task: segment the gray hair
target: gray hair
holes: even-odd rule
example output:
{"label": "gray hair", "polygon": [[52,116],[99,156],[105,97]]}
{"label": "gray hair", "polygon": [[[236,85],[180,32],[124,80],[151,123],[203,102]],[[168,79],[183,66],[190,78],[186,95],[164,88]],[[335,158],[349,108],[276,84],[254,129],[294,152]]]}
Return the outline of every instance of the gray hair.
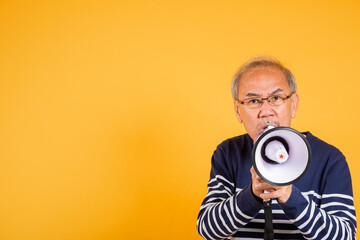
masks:
{"label": "gray hair", "polygon": [[282,71],[287,81],[290,88],[291,94],[295,93],[297,90],[297,86],[296,81],[293,75],[290,70],[285,67],[276,59],[271,57],[263,56],[259,56],[251,59],[240,67],[234,76],[232,80],[231,90],[233,99],[238,99],[238,89],[240,80],[243,75],[248,71],[253,68],[258,67],[275,67]]}

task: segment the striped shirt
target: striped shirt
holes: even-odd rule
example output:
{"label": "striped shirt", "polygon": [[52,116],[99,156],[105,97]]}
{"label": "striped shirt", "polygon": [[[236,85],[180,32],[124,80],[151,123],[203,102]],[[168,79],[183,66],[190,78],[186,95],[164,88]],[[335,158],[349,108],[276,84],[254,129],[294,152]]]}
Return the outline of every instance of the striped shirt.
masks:
{"label": "striped shirt", "polygon": [[[293,186],[291,195],[286,203],[280,204],[276,200],[272,200],[274,239],[356,239],[356,218],[354,205],[350,172],[345,158],[339,150],[307,132],[307,139],[312,149],[312,159],[310,167],[304,176],[297,182]],[[264,239],[264,216],[263,203],[254,197],[251,191],[251,176],[250,169],[252,165],[251,156],[251,151],[253,147],[253,140],[246,134],[226,140],[218,146],[212,157],[212,164],[207,194],[201,206],[198,217],[197,224],[198,233],[206,239]]]}

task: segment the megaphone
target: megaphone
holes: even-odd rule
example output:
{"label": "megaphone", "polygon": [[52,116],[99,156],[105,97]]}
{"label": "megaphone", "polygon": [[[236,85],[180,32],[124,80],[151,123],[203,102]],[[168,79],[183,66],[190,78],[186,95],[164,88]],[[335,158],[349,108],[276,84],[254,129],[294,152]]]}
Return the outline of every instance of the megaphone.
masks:
{"label": "megaphone", "polygon": [[[268,126],[264,133],[261,134],[256,140],[252,152],[252,160],[255,171],[264,181],[272,185],[281,186],[286,186],[294,183],[304,176],[310,165],[312,155],[310,145],[304,136],[293,128]],[[270,198],[268,199],[264,201],[264,216],[265,220],[264,231],[264,240],[274,240],[274,234],[272,222],[272,210]]]}
{"label": "megaphone", "polygon": [[252,152],[252,160],[255,171],[263,180],[270,184],[278,186],[286,186],[294,183],[304,176],[310,165],[312,156],[310,145],[304,136],[299,132],[294,129],[287,127],[274,127],[267,130],[256,139]]}

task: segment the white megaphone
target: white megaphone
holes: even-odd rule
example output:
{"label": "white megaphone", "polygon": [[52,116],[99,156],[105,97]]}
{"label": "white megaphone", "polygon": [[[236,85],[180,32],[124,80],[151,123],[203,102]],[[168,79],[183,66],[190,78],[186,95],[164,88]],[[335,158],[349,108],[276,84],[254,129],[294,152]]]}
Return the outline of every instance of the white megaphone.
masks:
{"label": "white megaphone", "polygon": [[[293,128],[268,126],[264,133],[261,134],[256,140],[252,152],[252,159],[254,168],[260,178],[270,184],[278,186],[284,186],[292,184],[300,179],[307,171],[310,165],[312,155],[310,145],[304,136]],[[274,233],[272,223],[272,210],[270,198],[268,199],[264,201],[264,217],[265,221],[264,228],[264,240],[274,240]]]}
{"label": "white megaphone", "polygon": [[263,133],[261,134],[255,142],[252,152],[252,159],[254,168],[258,175],[265,181],[270,184],[278,186],[283,186],[292,184],[300,179],[307,171],[310,165],[312,155],[309,143],[303,135],[294,129],[286,127],[273,127],[268,129]]}

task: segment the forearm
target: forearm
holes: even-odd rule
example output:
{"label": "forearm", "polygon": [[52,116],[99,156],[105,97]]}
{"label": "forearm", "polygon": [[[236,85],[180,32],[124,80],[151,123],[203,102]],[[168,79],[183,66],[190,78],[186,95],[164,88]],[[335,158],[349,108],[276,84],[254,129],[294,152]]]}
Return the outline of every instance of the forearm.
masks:
{"label": "forearm", "polygon": [[247,224],[262,208],[263,204],[255,199],[251,192],[251,187],[249,186],[232,195],[223,193],[223,197],[219,197],[218,193],[212,193],[217,190],[209,191],[204,201],[199,214],[197,222],[197,227],[199,234],[203,236],[206,239],[223,239],[233,235],[237,230]]}
{"label": "forearm", "polygon": [[[289,199],[286,203],[280,205],[283,209],[285,213],[289,218],[298,228],[306,238],[313,239],[355,239],[356,225],[355,210],[352,203],[352,198],[348,196],[340,194],[330,194],[322,196],[322,202],[327,201],[327,204],[325,204],[318,206],[295,187],[293,187],[292,193]],[[331,205],[331,208],[327,207]]]}

